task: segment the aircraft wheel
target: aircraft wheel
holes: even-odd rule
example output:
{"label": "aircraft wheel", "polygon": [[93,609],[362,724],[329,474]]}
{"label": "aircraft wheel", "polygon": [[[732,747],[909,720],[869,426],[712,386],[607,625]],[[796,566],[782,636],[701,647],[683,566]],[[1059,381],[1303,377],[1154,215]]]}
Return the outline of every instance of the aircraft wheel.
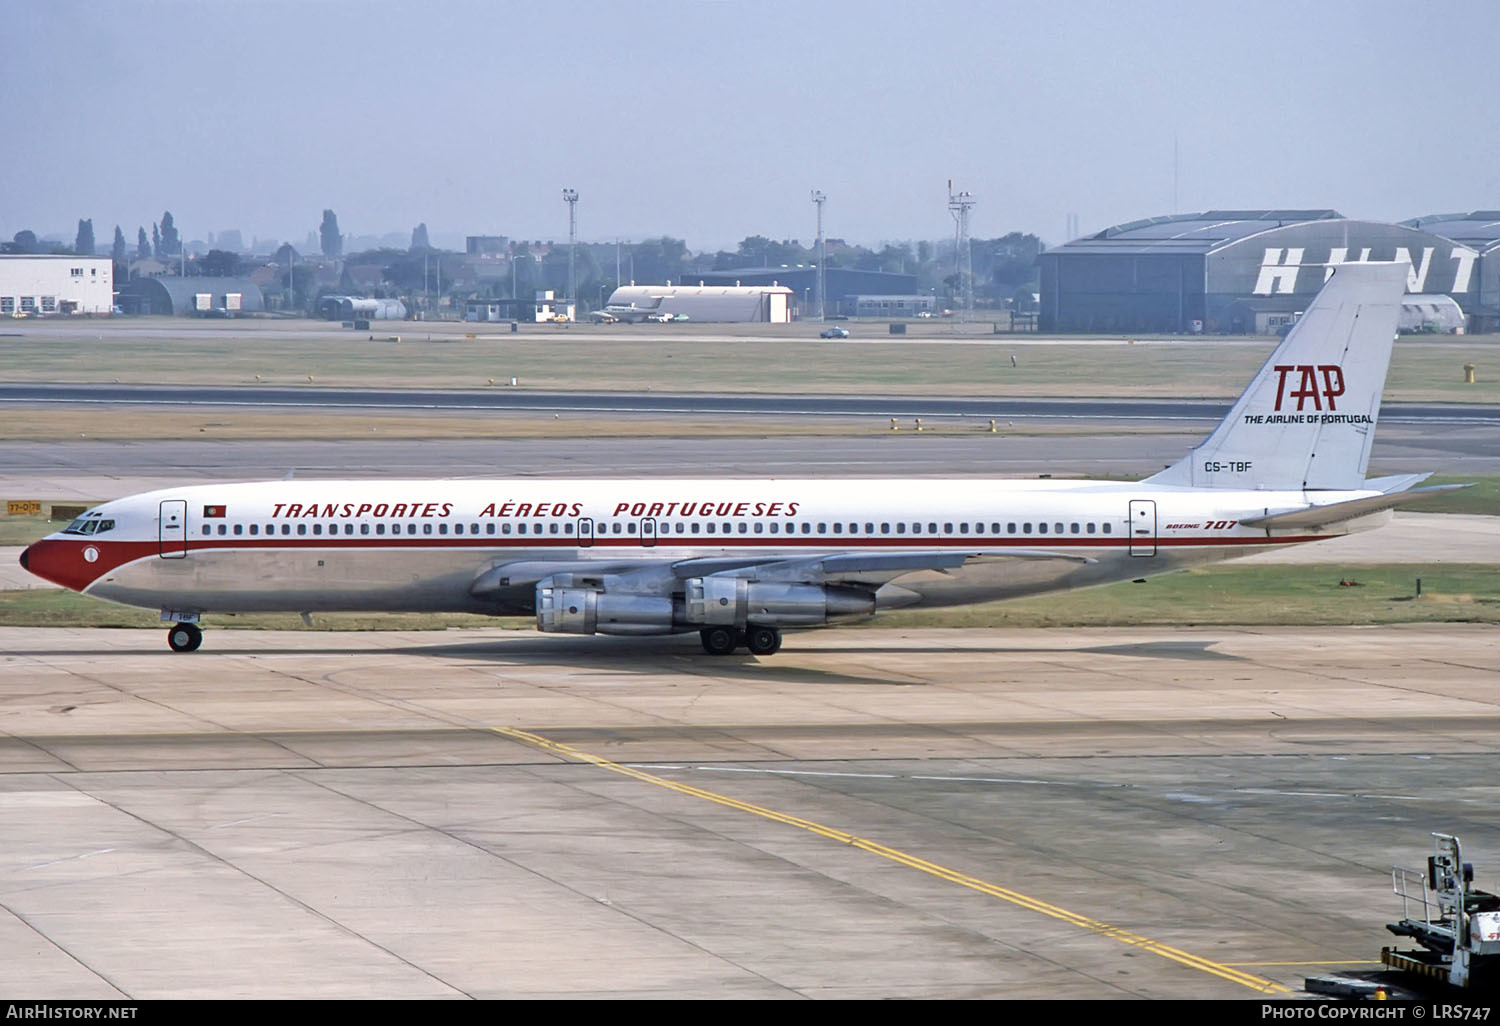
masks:
{"label": "aircraft wheel", "polygon": [[738,643],[737,632],[730,627],[714,627],[701,630],[700,635],[703,648],[710,655],[722,656],[732,654]]}
{"label": "aircraft wheel", "polygon": [[751,653],[757,655],[768,655],[776,653],[781,646],[781,633],[777,628],[751,626],[747,628],[745,644]]}
{"label": "aircraft wheel", "polygon": [[187,622],[178,622],[168,632],[168,639],[169,647],[175,652],[189,652],[197,650],[200,646],[202,641],[202,632],[197,625]]}

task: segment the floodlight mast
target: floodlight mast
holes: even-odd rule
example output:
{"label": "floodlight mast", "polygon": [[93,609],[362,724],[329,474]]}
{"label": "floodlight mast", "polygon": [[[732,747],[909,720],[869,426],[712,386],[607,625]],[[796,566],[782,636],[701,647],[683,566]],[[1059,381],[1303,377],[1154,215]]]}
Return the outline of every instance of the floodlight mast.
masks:
{"label": "floodlight mast", "polygon": [[817,270],[815,281],[817,300],[816,304],[818,321],[825,321],[825,248],[823,222],[823,211],[826,195],[820,190],[814,189],[811,193],[811,201],[817,206],[817,234],[816,238]]}
{"label": "floodlight mast", "polygon": [[569,207],[569,269],[567,302],[573,305],[573,317],[577,314],[576,286],[575,273],[576,223],[576,205],[579,195],[576,189],[564,188],[562,192],[565,201]]}
{"label": "floodlight mast", "polygon": [[972,195],[966,191],[954,194],[951,178],[948,182],[948,207],[956,223],[955,250],[955,266],[961,290],[961,321],[967,324],[972,318],[973,308],[972,263],[969,224],[970,213],[976,202]]}

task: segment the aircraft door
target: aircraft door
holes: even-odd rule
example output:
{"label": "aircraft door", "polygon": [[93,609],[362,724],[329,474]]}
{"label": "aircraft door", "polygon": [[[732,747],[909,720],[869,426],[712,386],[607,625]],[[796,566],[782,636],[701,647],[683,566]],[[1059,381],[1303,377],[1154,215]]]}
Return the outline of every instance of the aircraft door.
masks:
{"label": "aircraft door", "polygon": [[650,547],[655,545],[657,540],[657,522],[655,518],[648,517],[642,519],[640,523],[640,531],[641,543],[643,546]]}
{"label": "aircraft door", "polygon": [[160,502],[159,513],[159,553],[162,558],[184,558],[187,553],[187,536],[186,513],[187,504],[185,500],[168,500]]}
{"label": "aircraft door", "polygon": [[577,522],[576,528],[579,547],[589,547],[593,545],[594,539],[594,522],[592,518],[580,518]]}
{"label": "aircraft door", "polygon": [[1151,500],[1131,500],[1129,504],[1130,556],[1150,557],[1157,555],[1157,524],[1156,503]]}

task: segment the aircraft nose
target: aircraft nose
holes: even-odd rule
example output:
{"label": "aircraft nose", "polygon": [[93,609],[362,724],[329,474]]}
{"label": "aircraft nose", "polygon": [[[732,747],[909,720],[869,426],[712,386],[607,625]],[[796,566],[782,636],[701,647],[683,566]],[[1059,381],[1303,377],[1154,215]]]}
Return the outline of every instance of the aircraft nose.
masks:
{"label": "aircraft nose", "polygon": [[52,583],[77,590],[80,586],[77,580],[82,561],[74,546],[44,538],[27,547],[20,556],[20,563],[27,571]]}

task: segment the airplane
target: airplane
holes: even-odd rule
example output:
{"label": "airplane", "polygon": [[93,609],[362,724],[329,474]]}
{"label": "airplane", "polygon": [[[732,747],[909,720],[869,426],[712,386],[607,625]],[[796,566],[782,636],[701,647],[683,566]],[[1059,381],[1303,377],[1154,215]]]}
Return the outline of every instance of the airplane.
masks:
{"label": "airplane", "polygon": [[770,655],[782,646],[782,631],[845,623],[895,608],[976,603],[1133,579],[1377,527],[1398,507],[1462,485],[1416,488],[1429,474],[1365,478],[1408,267],[1406,263],[1341,264],[1212,434],[1179,462],[1139,482],[992,479],[920,480],[297,480],[168,488],[104,503],[22,552],[21,566],[48,581],[101,599],[160,610],[171,650],[189,653],[201,645],[200,618],[207,613],[373,611],[461,612],[534,616],[538,630],[565,634],[658,635],[697,632],[706,653]]}

